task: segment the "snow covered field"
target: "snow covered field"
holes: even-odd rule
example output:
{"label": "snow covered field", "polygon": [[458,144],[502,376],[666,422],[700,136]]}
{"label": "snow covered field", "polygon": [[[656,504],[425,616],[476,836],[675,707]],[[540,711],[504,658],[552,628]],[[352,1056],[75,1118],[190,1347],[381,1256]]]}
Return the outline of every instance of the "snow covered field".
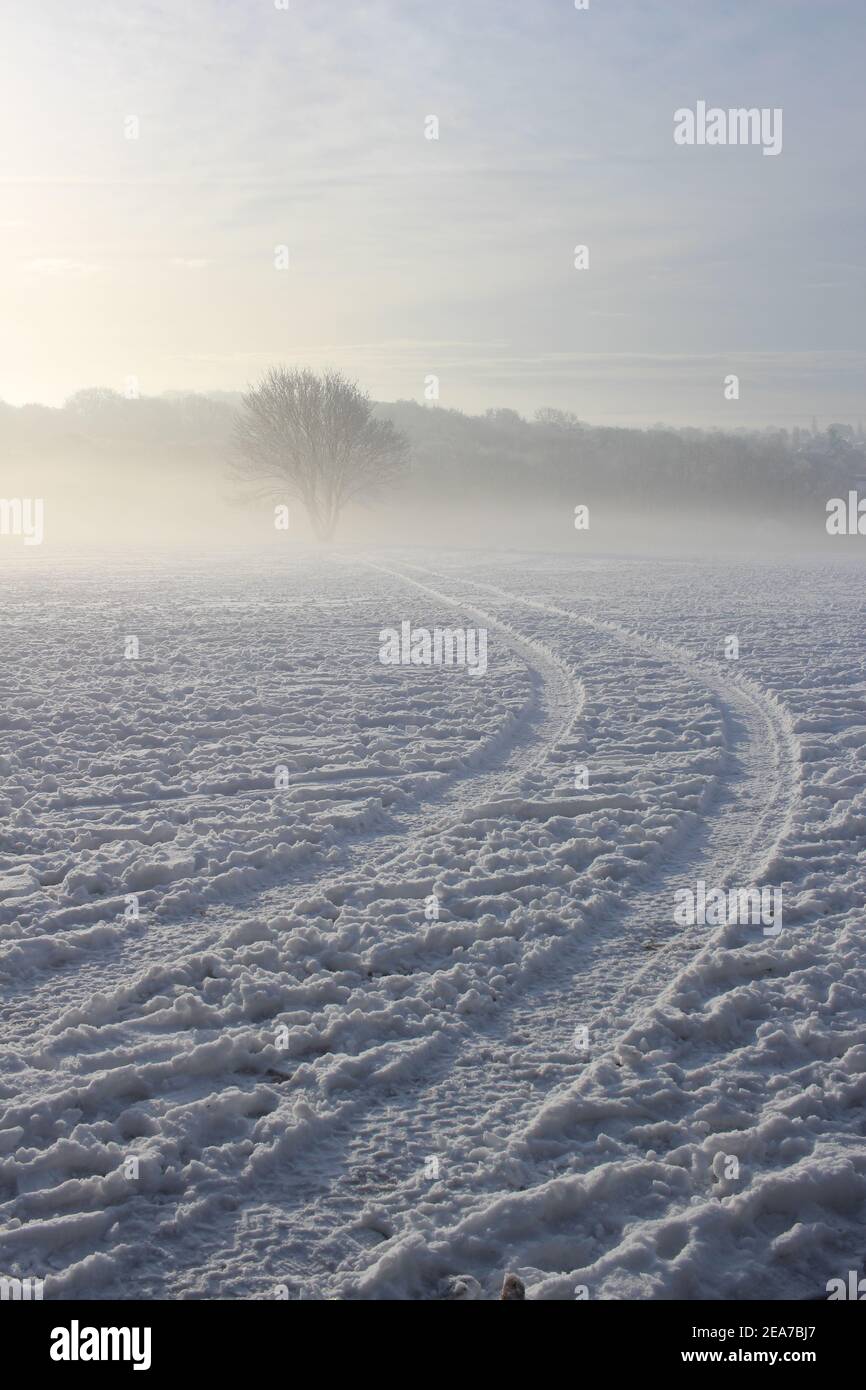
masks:
{"label": "snow covered field", "polygon": [[[45,1278],[45,1298],[495,1298],[506,1270],[524,1279],[529,1299],[814,1299],[866,1256],[866,924],[866,720],[861,566],[737,565],[524,555],[478,556],[429,550],[262,560],[72,563],[39,556],[5,569],[0,645],[0,976],[0,1274]],[[381,664],[380,631],[402,624],[487,629],[487,671]],[[677,925],[675,895],[697,886],[782,890],[782,932],[751,922]]]}

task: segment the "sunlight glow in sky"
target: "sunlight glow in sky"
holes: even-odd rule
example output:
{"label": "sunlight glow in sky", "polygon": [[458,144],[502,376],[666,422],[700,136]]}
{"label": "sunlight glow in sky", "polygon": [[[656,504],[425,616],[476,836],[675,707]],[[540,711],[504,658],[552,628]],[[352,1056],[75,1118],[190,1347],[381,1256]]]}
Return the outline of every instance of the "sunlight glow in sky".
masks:
{"label": "sunlight glow in sky", "polygon": [[[6,12],[0,49],[0,249],[0,399],[57,403],[77,388],[139,380],[142,391],[240,389],[275,361],[345,367],[378,399],[423,398],[425,375],[439,375],[442,404],[471,409],[557,405],[598,423],[792,424],[861,417],[866,349],[863,243],[864,19],[861,0],[746,0],[594,1],[582,12],[568,0],[369,0],[290,0],[287,11],[266,0],[45,1]],[[784,150],[771,160],[754,148],[681,148],[672,139],[674,110],[697,103],[784,108]],[[741,377],[741,400],[726,405],[720,384],[729,371]],[[574,246],[590,246],[590,270],[574,270]],[[289,270],[274,269],[277,245],[289,247]],[[425,119],[438,116],[439,140],[425,139]],[[138,139],[126,138],[130,115],[139,121]]]}

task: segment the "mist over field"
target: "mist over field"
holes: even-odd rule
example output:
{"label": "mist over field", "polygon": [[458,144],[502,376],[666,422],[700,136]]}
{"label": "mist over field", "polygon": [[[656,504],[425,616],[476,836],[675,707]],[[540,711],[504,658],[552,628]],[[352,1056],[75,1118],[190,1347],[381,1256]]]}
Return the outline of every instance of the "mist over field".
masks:
{"label": "mist over field", "polygon": [[309,1338],[300,1308],[251,1320],[248,1303],[558,1301],[576,1304],[577,1334],[621,1372],[663,1375],[683,1362],[808,1362],[829,1377],[861,1350],[847,1316],[817,1304],[866,1300],[866,568],[866,266],[863,254],[864,13],[856,1],[439,0],[186,0],[40,2],[0,21],[0,1077],[0,1296],[9,1342],[40,1366],[91,1360],[198,1377],[260,1374],[250,1350]]}
{"label": "mist over field", "polygon": [[[376,416],[395,422],[411,443],[411,463],[406,475],[373,502],[363,500],[346,510],[334,540],[346,544],[426,544],[435,535],[447,546],[555,548],[579,556],[603,549],[768,556],[790,549],[856,555],[858,547],[827,535],[827,501],[866,481],[866,438],[860,425],[738,431],[592,426],[569,412],[543,408],[530,420],[507,408],[492,408],[479,417],[435,405],[403,401],[376,405]],[[131,548],[200,545],[291,548],[316,541],[303,505],[278,484],[264,497],[235,477],[231,444],[242,396],[173,395],[129,400],[107,389],[81,391],[62,408],[6,407],[0,410],[0,436],[7,496],[41,496],[52,544]],[[289,534],[274,532],[274,506],[281,501],[291,508]],[[589,508],[589,525],[575,533],[575,509]]]}

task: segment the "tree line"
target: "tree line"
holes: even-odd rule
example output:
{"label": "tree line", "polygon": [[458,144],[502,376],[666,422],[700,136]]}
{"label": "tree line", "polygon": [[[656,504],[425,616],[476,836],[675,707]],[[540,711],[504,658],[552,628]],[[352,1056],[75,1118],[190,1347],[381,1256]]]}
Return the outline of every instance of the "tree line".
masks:
{"label": "tree line", "polygon": [[248,393],[167,394],[133,398],[102,388],[79,391],[60,407],[0,405],[0,458],[53,460],[68,469],[110,461],[113,467],[206,471],[243,480],[261,494],[285,495],[287,487],[306,508],[319,535],[331,538],[341,509],[354,500],[407,495],[415,499],[562,503],[610,501],[639,510],[676,506],[710,509],[772,508],[791,515],[813,509],[814,502],[859,486],[866,493],[866,438],[861,427],[833,423],[825,428],[711,430],[658,425],[647,428],[594,426],[565,411],[547,407],[528,419],[509,408],[491,409],[481,416],[409,400],[377,404],[341,373],[274,368]]}

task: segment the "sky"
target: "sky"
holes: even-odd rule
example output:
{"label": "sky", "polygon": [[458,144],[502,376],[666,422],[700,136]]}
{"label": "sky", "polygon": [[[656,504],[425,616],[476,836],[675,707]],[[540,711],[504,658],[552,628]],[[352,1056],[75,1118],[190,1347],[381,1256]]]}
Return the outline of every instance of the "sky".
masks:
{"label": "sky", "polygon": [[[592,0],[580,11],[571,0],[287,0],[141,0],[137,3],[51,0],[16,8],[5,2],[0,39],[0,400],[56,404],[81,387],[141,390],[242,390],[274,363],[341,366],[379,400],[424,399],[430,376],[438,378],[439,404],[474,412],[503,405],[527,414],[551,404],[600,424],[795,425],[865,417],[866,273],[864,266],[866,13],[861,0]],[[755,146],[681,146],[673,140],[675,110],[707,106],[783,109],[783,149],[775,158]],[[575,269],[575,246],[589,247],[589,269]],[[725,399],[728,375],[739,378],[739,398]]]}

